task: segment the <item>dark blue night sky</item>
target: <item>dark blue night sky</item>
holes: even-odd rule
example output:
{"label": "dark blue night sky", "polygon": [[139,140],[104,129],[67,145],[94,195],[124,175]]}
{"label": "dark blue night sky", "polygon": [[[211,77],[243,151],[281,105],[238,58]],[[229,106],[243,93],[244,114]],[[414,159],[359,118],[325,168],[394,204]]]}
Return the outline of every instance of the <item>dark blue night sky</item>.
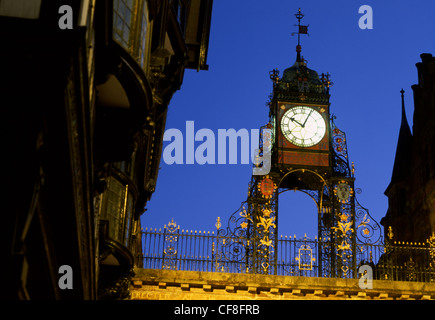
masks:
{"label": "dark blue night sky", "polygon": [[[273,88],[268,72],[277,67],[281,72],[295,63],[297,37],[290,34],[297,31],[295,14],[300,6],[305,16],[301,23],[308,26],[309,36],[301,35],[302,55],[308,62],[308,67],[320,73],[329,72],[334,84],[330,91],[331,113],[336,116],[335,123],[346,135],[350,161],[356,162],[355,187],[363,189],[357,200],[369,210],[371,215],[379,222],[386,212],[388,204],[384,191],[390,182],[401,118],[401,88],[405,90],[406,113],[412,129],[413,109],[413,96],[411,85],[418,83],[415,64],[420,61],[420,53],[435,53],[435,2],[426,0],[381,1],[353,0],[270,1],[214,0],[208,57],[209,71],[186,70],[181,90],[175,94],[169,107],[166,129],[175,128],[185,133],[186,121],[194,121],[195,129],[208,128],[217,134],[218,129],[257,129],[268,122],[267,99]],[[251,164],[179,164],[167,165],[162,159],[156,190],[147,206],[148,210],[142,217],[142,227],[160,228],[172,219],[184,229],[213,231],[217,216],[224,223],[246,198],[252,171]],[[286,192],[280,197],[279,212],[279,234],[295,235],[302,237],[305,233],[312,238],[317,234],[317,213],[315,203],[305,194],[298,192]],[[373,29],[360,29],[358,23],[361,15],[357,12],[362,5],[370,5],[373,10]],[[165,141],[163,148],[170,143]]]}

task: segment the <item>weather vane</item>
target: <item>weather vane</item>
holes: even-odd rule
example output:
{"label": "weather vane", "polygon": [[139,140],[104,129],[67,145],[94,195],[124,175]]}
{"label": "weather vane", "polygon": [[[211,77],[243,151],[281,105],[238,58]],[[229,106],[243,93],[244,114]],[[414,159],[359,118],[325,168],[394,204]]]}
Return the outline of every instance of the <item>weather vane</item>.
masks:
{"label": "weather vane", "polygon": [[300,36],[301,34],[305,34],[309,36],[308,31],[308,26],[310,25],[301,25],[300,23],[302,19],[304,16],[301,11],[301,8],[299,8],[298,13],[295,14],[295,16],[298,20],[298,24],[294,26],[298,26],[298,32],[294,32],[291,34],[292,36],[296,34],[298,35],[298,44],[296,48],[297,54],[297,61],[301,61],[300,55],[301,49],[300,40]]}

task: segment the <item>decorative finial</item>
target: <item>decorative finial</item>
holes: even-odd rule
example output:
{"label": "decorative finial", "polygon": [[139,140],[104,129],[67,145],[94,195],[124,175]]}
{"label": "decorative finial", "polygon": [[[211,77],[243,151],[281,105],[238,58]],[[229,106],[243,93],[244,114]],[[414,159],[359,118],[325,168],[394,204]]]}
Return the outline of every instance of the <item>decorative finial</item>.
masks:
{"label": "decorative finial", "polygon": [[325,88],[327,93],[329,93],[329,90],[332,85],[333,87],[333,83],[330,79],[330,76],[329,71],[326,75],[323,72],[320,79],[323,84]]}
{"label": "decorative finial", "polygon": [[406,126],[408,126],[407,117],[406,118],[405,103],[404,94],[405,92],[403,88],[402,88],[400,92],[401,92],[401,103],[402,121],[401,125]]}
{"label": "decorative finial", "polygon": [[217,217],[216,223],[215,226],[217,229],[218,231],[220,229],[221,225],[220,217]]}
{"label": "decorative finial", "polygon": [[403,88],[402,88],[400,92],[401,93],[402,105],[402,110],[403,112],[405,107],[404,104],[405,106],[404,99],[404,94],[405,92]]}
{"label": "decorative finial", "polygon": [[269,76],[270,78],[274,83],[274,85],[278,83],[280,79],[279,78],[279,70],[275,68],[274,70],[273,68],[273,70],[269,72]]}
{"label": "decorative finial", "polygon": [[299,8],[298,11],[299,12],[295,14],[296,18],[298,19],[298,23],[300,24],[300,20],[304,17],[304,14],[301,13],[301,8]]}
{"label": "decorative finial", "polygon": [[392,228],[390,225],[388,228],[388,234],[387,234],[389,239],[390,239],[391,241],[394,236],[392,229]]}

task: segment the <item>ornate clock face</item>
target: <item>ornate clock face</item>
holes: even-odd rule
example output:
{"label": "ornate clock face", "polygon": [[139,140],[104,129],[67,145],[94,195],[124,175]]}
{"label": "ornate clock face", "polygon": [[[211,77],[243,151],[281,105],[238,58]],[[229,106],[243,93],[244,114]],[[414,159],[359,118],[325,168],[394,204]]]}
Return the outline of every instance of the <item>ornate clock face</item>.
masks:
{"label": "ornate clock face", "polygon": [[305,106],[295,106],[285,112],[281,119],[281,130],[286,139],[297,146],[304,147],[309,147],[317,144],[322,140],[326,132],[326,124],[322,115],[313,108]]}

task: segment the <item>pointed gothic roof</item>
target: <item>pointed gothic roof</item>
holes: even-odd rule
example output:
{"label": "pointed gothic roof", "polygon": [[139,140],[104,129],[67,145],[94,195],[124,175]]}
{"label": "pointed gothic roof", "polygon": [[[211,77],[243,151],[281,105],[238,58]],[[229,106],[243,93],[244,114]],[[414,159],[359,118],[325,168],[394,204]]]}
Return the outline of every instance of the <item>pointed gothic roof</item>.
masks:
{"label": "pointed gothic roof", "polygon": [[412,135],[407,119],[405,110],[404,97],[404,91],[402,88],[401,92],[402,104],[402,112],[401,123],[396,151],[393,169],[392,176],[390,183],[385,192],[386,195],[394,183],[405,180],[409,172],[409,166],[411,158],[412,144]]}

